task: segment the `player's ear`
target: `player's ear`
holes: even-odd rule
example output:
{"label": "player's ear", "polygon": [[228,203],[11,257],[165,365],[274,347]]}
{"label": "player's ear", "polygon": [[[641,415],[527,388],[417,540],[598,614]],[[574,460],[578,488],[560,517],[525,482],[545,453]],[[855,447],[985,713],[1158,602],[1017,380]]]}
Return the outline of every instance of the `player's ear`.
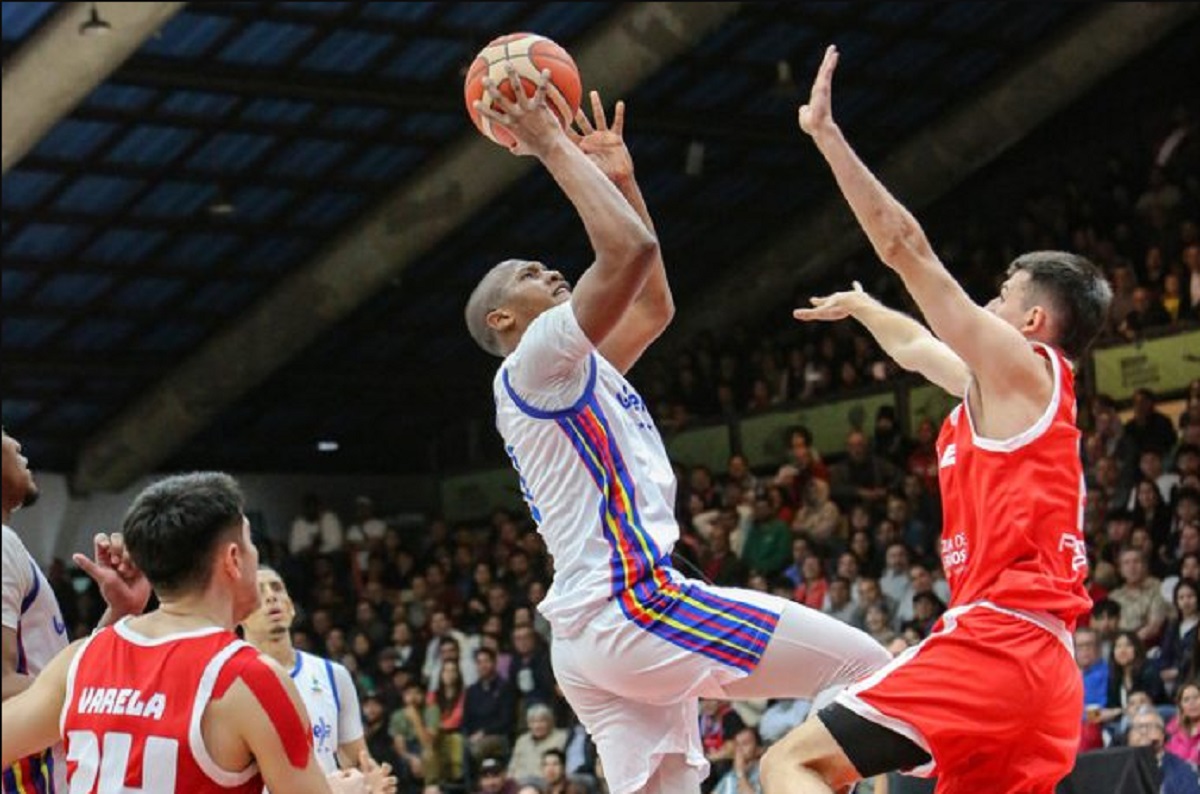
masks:
{"label": "player's ear", "polygon": [[502,308],[492,310],[485,318],[488,327],[497,332],[503,332],[509,330],[515,322],[515,318],[511,311]]}
{"label": "player's ear", "polygon": [[233,541],[225,541],[219,547],[219,554],[217,562],[218,569],[230,579],[236,581],[242,577],[242,572],[246,552],[239,542]]}
{"label": "player's ear", "polygon": [[1025,336],[1033,336],[1044,334],[1050,326],[1050,319],[1049,315],[1043,306],[1039,304],[1035,304],[1026,311],[1024,322],[1024,327],[1021,329]]}

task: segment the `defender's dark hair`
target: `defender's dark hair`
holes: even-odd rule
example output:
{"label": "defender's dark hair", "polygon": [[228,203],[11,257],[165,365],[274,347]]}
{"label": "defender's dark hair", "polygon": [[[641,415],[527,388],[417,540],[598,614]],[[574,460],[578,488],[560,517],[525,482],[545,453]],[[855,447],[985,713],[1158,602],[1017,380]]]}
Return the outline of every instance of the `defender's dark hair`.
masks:
{"label": "defender's dark hair", "polygon": [[1069,359],[1079,360],[1099,334],[1107,320],[1112,297],[1112,290],[1102,272],[1086,258],[1070,253],[1055,251],[1038,251],[1021,255],[1009,265],[1008,276],[1020,271],[1028,272],[1033,290],[1048,299],[1056,315],[1055,329],[1057,334],[1056,344]]}
{"label": "defender's dark hair", "polygon": [[226,474],[209,472],[172,476],[151,485],[139,494],[124,517],[123,532],[130,554],[155,589],[168,594],[180,593],[200,589],[207,585],[212,571],[212,555],[219,541],[240,535],[243,518],[243,496],[235,480]]}

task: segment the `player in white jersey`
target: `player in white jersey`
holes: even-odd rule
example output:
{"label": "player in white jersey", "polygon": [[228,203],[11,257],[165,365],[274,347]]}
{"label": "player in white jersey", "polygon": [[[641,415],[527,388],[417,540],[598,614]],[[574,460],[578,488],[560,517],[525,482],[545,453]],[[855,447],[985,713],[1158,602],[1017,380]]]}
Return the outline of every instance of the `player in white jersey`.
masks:
{"label": "player in white jersey", "polygon": [[672,568],[670,554],[679,532],[673,513],[675,483],[668,458],[647,407],[623,375],[671,320],[673,305],[657,243],[622,135],[624,108],[619,102],[611,130],[597,94],[591,94],[595,127],[580,113],[582,136],[568,135],[545,108],[543,87],[531,99],[516,85],[517,102],[505,99],[494,85],[486,84],[496,109],[480,111],[514,133],[514,154],[537,156],[576,207],[597,257],[572,291],[559,273],[537,262],[510,260],[493,267],[474,290],[466,308],[467,326],[482,348],[505,359],[494,381],[498,425],[532,514],[555,562],[555,580],[540,608],[553,627],[552,657],[558,684],[596,742],[611,792],[698,792],[707,767],[697,731],[697,697],[727,698],[811,697],[827,687],[850,682],[884,665],[890,655],[867,635],[822,614],[775,596],[690,581]]}
{"label": "player in white jersey", "polygon": [[[69,641],[68,630],[51,586],[17,534],[8,526],[12,514],[20,508],[30,506],[38,499],[39,491],[17,440],[2,432],[3,510],[2,614],[3,638],[2,697],[5,701],[28,688],[34,679]],[[95,562],[81,554],[74,558],[101,586],[101,592],[109,606],[100,625],[107,625],[123,615],[140,613],[149,598],[150,586],[128,561],[119,535],[109,536],[101,534],[96,537]],[[60,743],[42,753],[23,759],[4,769],[0,778],[0,790],[5,794],[66,792],[65,777],[66,767]]]}
{"label": "player in white jersey", "polygon": [[291,627],[295,617],[294,604],[280,575],[270,568],[261,567],[257,575],[260,602],[258,609],[241,623],[247,641],[279,663],[290,675],[305,705],[312,726],[314,750],[321,768],[328,774],[340,768],[357,766],[360,754],[367,751],[359,700],[350,672],[341,664],[297,650],[292,644]]}

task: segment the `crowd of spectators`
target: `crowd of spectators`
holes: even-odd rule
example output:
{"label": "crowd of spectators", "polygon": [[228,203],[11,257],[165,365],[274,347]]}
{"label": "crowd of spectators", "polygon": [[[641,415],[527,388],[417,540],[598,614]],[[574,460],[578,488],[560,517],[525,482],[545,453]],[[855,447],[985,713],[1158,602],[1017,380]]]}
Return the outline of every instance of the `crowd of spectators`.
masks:
{"label": "crowd of spectators", "polygon": [[[595,749],[556,686],[550,663],[548,626],[536,611],[552,576],[551,560],[528,517],[498,510],[484,523],[453,525],[433,517],[417,532],[388,525],[364,496],[345,517],[309,496],[284,539],[259,538],[298,604],[295,646],[342,662],[356,678],[371,754],[395,766],[404,792],[598,792],[604,784]],[[805,426],[789,430],[786,459],[770,461],[731,456],[724,471],[679,466],[677,566],[694,576],[781,594],[861,628],[896,653],[926,637],[950,599],[939,558],[940,513],[934,424],[927,420],[907,433],[891,409],[882,409],[865,428],[845,428],[845,455],[823,456]],[[1200,529],[1200,381],[1194,381],[1173,418],[1161,412],[1151,391],[1138,391],[1128,420],[1118,415],[1123,405],[1103,394],[1085,395],[1079,410],[1089,496],[1083,518],[1089,549],[1093,616],[1076,634],[1076,656],[1087,691],[1083,749],[1143,740],[1136,718],[1148,704],[1163,721],[1162,747],[1194,767],[1200,759],[1200,685],[1196,684]],[[1146,333],[1183,326],[1200,316],[1200,187],[1163,147],[1192,123],[1183,115],[1153,149],[1154,164],[1142,185],[1122,159],[1113,158],[1090,178],[1036,193],[986,232],[970,221],[940,238],[942,256],[980,297],[989,291],[1013,253],[1036,248],[1066,248],[1090,257],[1107,271],[1116,290],[1109,340],[1136,340]],[[860,328],[846,323],[704,334],[670,365],[648,366],[640,383],[665,432],[705,420],[810,403],[892,380],[899,373]],[[702,702],[699,729],[713,772],[707,785],[721,792],[738,791],[741,777],[757,785],[757,760],[764,748],[806,717],[810,703],[788,700],[744,703]],[[70,624],[91,626],[100,602],[91,590],[77,597],[67,571],[56,563],[49,575]],[[895,294],[885,281],[878,289],[894,302]]]}

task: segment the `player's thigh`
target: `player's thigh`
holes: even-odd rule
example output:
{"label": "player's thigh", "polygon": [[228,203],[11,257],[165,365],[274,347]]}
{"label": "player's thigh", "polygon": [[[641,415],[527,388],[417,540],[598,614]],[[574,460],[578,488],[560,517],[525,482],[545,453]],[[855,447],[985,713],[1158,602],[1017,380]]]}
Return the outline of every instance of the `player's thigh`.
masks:
{"label": "player's thigh", "polygon": [[[698,704],[694,697],[671,704],[651,704],[618,696],[582,682],[567,680],[559,682],[564,695],[595,743],[609,788],[615,794],[642,790],[659,771],[664,761],[682,763],[693,768],[695,780],[700,781],[708,771],[698,733]],[[689,780],[693,775],[681,773],[667,775],[673,780]],[[675,769],[678,764],[672,763],[669,769]]]}
{"label": "player's thigh", "polygon": [[891,654],[869,635],[818,611],[788,601],[781,613],[776,629],[756,669],[744,678],[728,683],[725,688],[729,696],[736,699],[793,697],[810,698],[829,687],[858,680],[881,668],[891,660]]}

